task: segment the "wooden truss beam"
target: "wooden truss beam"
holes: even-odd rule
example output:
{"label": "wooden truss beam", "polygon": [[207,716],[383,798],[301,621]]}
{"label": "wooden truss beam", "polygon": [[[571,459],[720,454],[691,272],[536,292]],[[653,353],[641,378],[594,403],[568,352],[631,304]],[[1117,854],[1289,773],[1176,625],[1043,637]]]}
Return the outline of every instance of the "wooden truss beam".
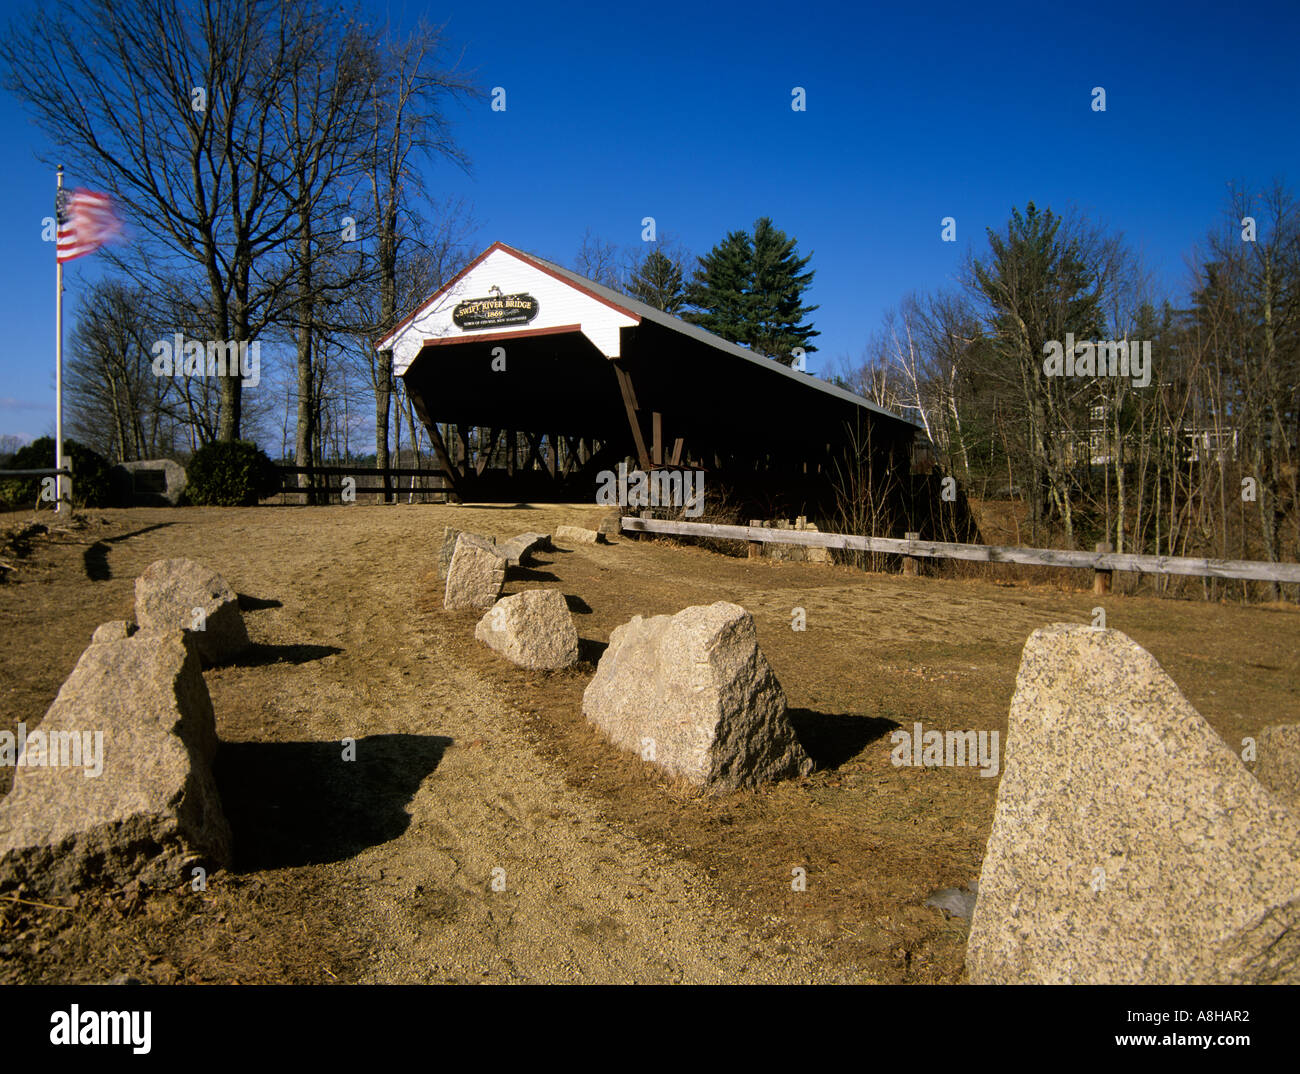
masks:
{"label": "wooden truss beam", "polygon": [[611,363],[617,379],[630,429],[635,445],[639,465],[644,469],[650,469],[652,464],[640,423],[639,414],[639,407],[630,375],[620,359],[612,359]]}
{"label": "wooden truss beam", "polygon": [[478,461],[476,465],[476,473],[481,476],[488,464],[491,455],[495,450],[496,445],[501,429],[494,427],[489,430],[491,432],[485,449],[480,438],[480,452]]}
{"label": "wooden truss beam", "polygon": [[453,492],[457,492],[462,474],[451,461],[437,423],[426,420],[425,424],[429,437],[440,466],[446,471],[448,482]]}

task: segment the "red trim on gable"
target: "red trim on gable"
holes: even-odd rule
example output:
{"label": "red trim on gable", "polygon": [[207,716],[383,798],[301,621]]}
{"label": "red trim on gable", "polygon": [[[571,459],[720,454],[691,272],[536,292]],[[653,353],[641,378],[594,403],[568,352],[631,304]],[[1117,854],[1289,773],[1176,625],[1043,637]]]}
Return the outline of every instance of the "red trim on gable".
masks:
{"label": "red trim on gable", "polygon": [[[392,330],[374,344],[376,350],[384,349],[382,344],[393,339],[416,320],[418,316],[437,300],[443,296],[494,252],[500,250],[604,305],[631,318],[639,325],[642,317],[610,301],[539,263],[529,256],[497,240],[439,290],[418,306],[415,311]],[[567,326],[560,329],[534,331],[573,331]],[[426,341],[426,345],[440,341]]]}
{"label": "red trim on gable", "polygon": [[475,333],[471,335],[425,339],[422,344],[422,348],[439,345],[470,343],[481,340],[517,339],[560,334],[581,333],[581,325],[575,324],[548,328],[528,329],[519,332],[499,331],[486,334]]}
{"label": "red trim on gable", "polygon": [[633,319],[639,325],[641,321],[641,317],[633,312],[599,295],[593,291],[554,271],[547,266],[539,263],[526,254],[508,247],[503,247],[508,252],[529,264],[536,269],[548,275],[564,284],[577,290],[598,302]]}
{"label": "red trim on gable", "polygon": [[491,246],[477,257],[438,291],[416,307],[412,314],[407,317],[375,344],[375,350],[386,349],[381,345],[386,341],[391,340],[412,323],[423,311],[444,294],[449,291],[464,277],[481,263],[493,252],[499,248],[505,249],[504,244],[495,241]]}

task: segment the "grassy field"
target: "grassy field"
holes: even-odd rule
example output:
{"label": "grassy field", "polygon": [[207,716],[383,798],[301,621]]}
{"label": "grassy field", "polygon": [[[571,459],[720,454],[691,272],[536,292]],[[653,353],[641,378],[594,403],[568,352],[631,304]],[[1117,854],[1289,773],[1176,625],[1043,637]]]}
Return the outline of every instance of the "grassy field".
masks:
{"label": "grassy field", "polygon": [[[161,982],[708,981],[960,982],[967,923],[922,904],[930,892],[977,878],[998,782],[969,769],[893,767],[889,736],[894,727],[1004,731],[1020,650],[1032,629],[1054,621],[1088,622],[1100,601],[1111,625],[1149,649],[1230,746],[1267,724],[1300,721],[1300,616],[1296,609],[1110,596],[1046,585],[866,574],[839,566],[751,561],[651,540],[559,549],[508,575],[506,591],[558,586],[570,600],[585,662],[563,673],[523,672],[472,639],[476,614],[444,612],[435,567],[444,524],[498,536],[596,521],[584,507],[354,506],[90,511],[82,522],[33,540],[0,589],[0,728],[37,724],[99,622],[132,616],[133,580],[153,560],[186,555],[218,569],[241,595],[254,647],[235,664],[206,672],[222,742],[217,774],[237,843],[234,869],[211,877],[206,892],[129,890],[84,895],[52,909],[0,899],[0,982],[99,981],[121,974]],[[721,798],[701,798],[606,744],[581,716],[581,695],[612,629],[633,616],[669,613],[725,598],[754,614],[761,646],[786,691],[797,733],[819,766],[809,778]],[[357,763],[340,762],[342,738],[358,740]],[[793,869],[806,870],[807,891],[792,891]],[[791,629],[796,607],[806,611],[806,631]]]}

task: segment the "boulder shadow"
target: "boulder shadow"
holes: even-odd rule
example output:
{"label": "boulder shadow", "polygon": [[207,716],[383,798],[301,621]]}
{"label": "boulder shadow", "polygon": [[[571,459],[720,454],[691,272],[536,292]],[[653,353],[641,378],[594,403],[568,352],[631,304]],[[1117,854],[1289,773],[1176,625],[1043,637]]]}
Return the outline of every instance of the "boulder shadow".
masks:
{"label": "boulder shadow", "polygon": [[87,578],[92,581],[103,581],[112,579],[112,573],[107,557],[109,550],[108,544],[102,540],[97,540],[83,552],[83,566]]}
{"label": "boulder shadow", "polygon": [[108,563],[108,554],[110,545],[127,539],[174,525],[170,522],[161,522],[142,527],[136,530],[113,537],[98,539],[83,552],[83,568],[88,579],[92,581],[103,581],[112,579],[112,571]]}
{"label": "boulder shadow", "polygon": [[855,757],[870,743],[885,736],[900,726],[896,721],[885,718],[851,714],[828,714],[800,708],[789,708],[787,714],[798,740],[819,770],[836,768]]}
{"label": "boulder shadow", "polygon": [[549,571],[539,570],[534,567],[520,566],[507,567],[507,580],[514,581],[543,581],[550,582],[559,581],[558,577]]}
{"label": "boulder shadow", "polygon": [[344,760],[341,742],[222,742],[213,769],[232,835],[235,873],[337,862],[402,835],[412,820],[406,809],[424,778],[434,771],[453,739],[434,735],[385,734],[356,739],[354,760]]}
{"label": "boulder shadow", "polygon": [[342,648],[336,646],[305,643],[285,645],[250,643],[248,647],[231,659],[224,662],[222,666],[237,667],[259,667],[281,663],[298,665],[343,652]]}
{"label": "boulder shadow", "polygon": [[243,611],[249,611],[283,607],[283,603],[279,600],[258,598],[245,593],[237,593],[238,606]]}
{"label": "boulder shadow", "polygon": [[578,646],[579,652],[579,660],[588,663],[594,667],[598,664],[601,657],[608,647],[608,643],[595,640],[579,638]]}
{"label": "boulder shadow", "polygon": [[565,594],[565,600],[570,612],[577,614],[592,614],[593,610],[587,602],[581,598],[577,596],[569,594]]}

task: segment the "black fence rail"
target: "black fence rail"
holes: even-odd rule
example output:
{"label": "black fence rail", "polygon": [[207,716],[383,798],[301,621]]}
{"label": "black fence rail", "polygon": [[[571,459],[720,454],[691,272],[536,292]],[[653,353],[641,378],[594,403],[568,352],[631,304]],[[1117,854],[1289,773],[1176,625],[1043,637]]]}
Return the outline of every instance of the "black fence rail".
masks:
{"label": "black fence rail", "polygon": [[305,498],[305,502],[318,504],[387,499],[393,502],[444,502],[451,488],[443,469],[396,467],[333,466],[307,467],[276,465],[282,481],[279,490],[282,504],[291,495]]}
{"label": "black fence rail", "polygon": [[[63,484],[62,489],[63,504],[55,504],[56,511],[61,510],[63,505],[71,507],[72,484],[74,477],[70,459],[68,465],[61,469],[56,467],[27,469],[0,469],[0,481],[27,481],[35,478],[39,479],[63,477],[67,479]],[[42,491],[37,491],[35,506],[39,510],[43,502],[49,502]]]}
{"label": "black fence rail", "polygon": [[0,479],[22,478],[52,476],[73,476],[73,471],[69,469],[44,468],[42,469],[25,469],[21,470],[5,469],[0,469]]}

